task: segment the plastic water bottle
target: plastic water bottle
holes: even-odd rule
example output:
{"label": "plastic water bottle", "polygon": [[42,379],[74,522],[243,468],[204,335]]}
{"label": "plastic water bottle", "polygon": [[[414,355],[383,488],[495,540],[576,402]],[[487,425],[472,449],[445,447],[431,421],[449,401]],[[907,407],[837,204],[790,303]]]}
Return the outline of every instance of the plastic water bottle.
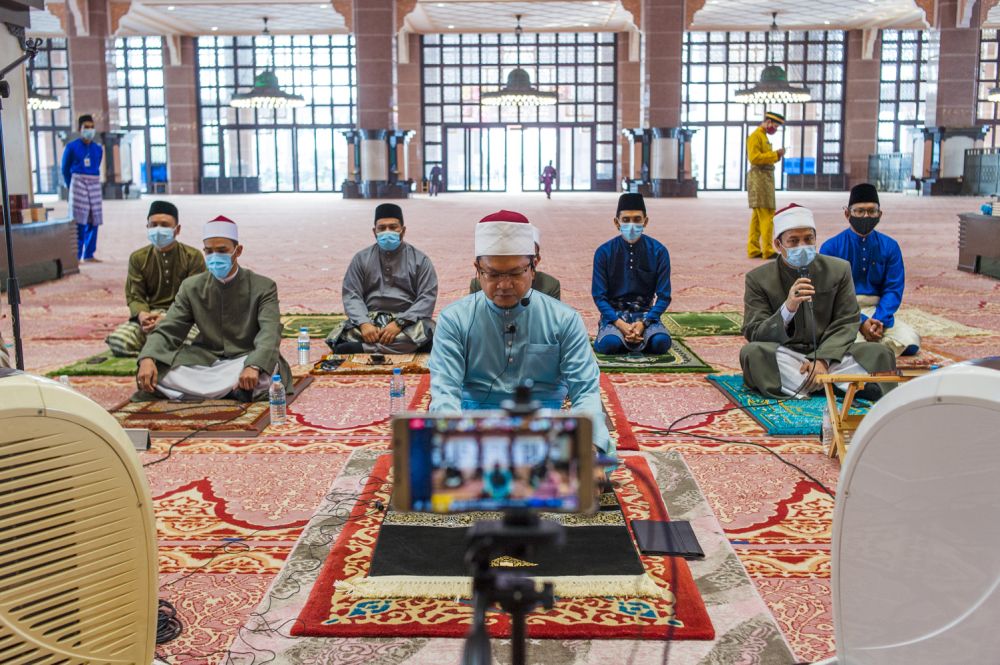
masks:
{"label": "plastic water bottle", "polygon": [[280,425],[284,423],[286,419],[286,392],[280,374],[275,374],[272,378],[271,384],[269,389],[270,409],[270,419],[272,425]]}
{"label": "plastic water bottle", "polygon": [[405,383],[402,374],[402,369],[396,366],[390,378],[389,394],[390,398],[390,406],[389,411],[390,417],[405,410],[404,397],[405,399]]}
{"label": "plastic water bottle", "polygon": [[833,434],[832,421],[828,402],[824,402],[824,406],[821,436],[821,444],[828,445],[833,441]]}
{"label": "plastic water bottle", "polygon": [[72,384],[68,375],[60,375],[58,379],[59,383],[70,388]]}
{"label": "plastic water bottle", "polygon": [[297,340],[298,356],[298,364],[304,366],[310,364],[310,344],[311,342],[307,327],[301,327],[299,333]]}

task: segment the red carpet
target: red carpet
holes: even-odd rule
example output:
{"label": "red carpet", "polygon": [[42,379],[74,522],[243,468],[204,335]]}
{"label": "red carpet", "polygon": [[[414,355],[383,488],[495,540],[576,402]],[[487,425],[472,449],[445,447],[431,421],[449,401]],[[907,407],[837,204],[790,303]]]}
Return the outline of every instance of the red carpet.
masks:
{"label": "red carpet", "polygon": [[[469,629],[473,607],[466,601],[413,598],[401,599],[357,599],[335,589],[335,582],[367,573],[383,514],[370,508],[375,499],[387,501],[391,487],[386,480],[392,466],[389,455],[379,458],[344,528],[329,555],[303,609],[290,632],[297,636],[346,637],[464,637]],[[645,598],[560,598],[549,612],[533,612],[528,619],[529,638],[581,639],[712,640],[716,634],[686,561],[676,557],[640,557],[642,562],[657,584],[672,591],[676,600]],[[656,482],[644,458],[631,456],[612,476],[626,519],[668,519]],[[493,611],[487,616],[492,637],[507,637],[510,633],[509,616]]]}

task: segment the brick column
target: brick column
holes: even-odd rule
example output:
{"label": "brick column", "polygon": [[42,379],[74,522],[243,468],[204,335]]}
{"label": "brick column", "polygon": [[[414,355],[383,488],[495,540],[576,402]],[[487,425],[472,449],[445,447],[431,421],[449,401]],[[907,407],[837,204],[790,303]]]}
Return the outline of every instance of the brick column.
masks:
{"label": "brick column", "polygon": [[74,130],[77,116],[87,113],[94,115],[96,128],[99,132],[118,128],[117,100],[112,98],[111,92],[117,88],[113,49],[109,48],[109,29],[108,0],[89,0],[87,11],[90,35],[86,36],[69,36],[68,41],[71,93]]}
{"label": "brick column", "polygon": [[619,188],[621,177],[633,178],[638,175],[641,155],[638,143],[634,145],[622,135],[622,130],[642,127],[641,99],[643,86],[641,66],[641,62],[630,62],[627,56],[628,48],[627,41],[630,37],[622,34],[619,39],[619,49],[617,92],[618,115],[619,125],[617,129],[619,140],[618,176],[616,180]]}
{"label": "brick column", "polygon": [[199,192],[200,164],[199,156],[200,144],[198,133],[198,92],[196,74],[196,53],[194,37],[179,37],[179,50],[180,62],[176,64],[164,63],[164,91],[167,114],[168,184],[170,194],[194,194]]}
{"label": "brick column", "polygon": [[877,151],[877,135],[880,88],[880,40],[876,43],[873,58],[869,60],[863,59],[863,32],[858,30],[848,31],[847,59],[845,80],[844,141],[844,172],[847,176],[849,188],[868,179],[868,157]]}
{"label": "brick column", "polygon": [[642,28],[644,35],[643,47],[645,71],[645,85],[648,97],[648,120],[650,127],[680,127],[681,116],[682,55],[685,14],[683,0],[643,0],[642,19]]}
{"label": "brick column", "polygon": [[977,21],[979,12],[973,12],[973,28],[956,28],[957,0],[938,0],[938,15],[940,19],[940,50],[935,118],[926,120],[928,126],[934,125],[946,127],[972,127],[976,125],[976,112],[978,80],[978,58],[980,35]]}
{"label": "brick column", "polygon": [[355,35],[358,90],[358,129],[393,129],[392,109],[394,104],[394,19],[395,0],[353,0],[353,30]]}
{"label": "brick column", "polygon": [[[416,192],[422,179],[426,175],[423,171],[422,91],[420,35],[408,35],[406,39],[408,43],[409,62],[405,64],[401,62],[396,67],[398,82],[397,86],[398,126],[405,129],[413,128],[416,132],[409,142],[407,158],[407,175],[414,181]],[[404,174],[400,173],[401,180]]]}

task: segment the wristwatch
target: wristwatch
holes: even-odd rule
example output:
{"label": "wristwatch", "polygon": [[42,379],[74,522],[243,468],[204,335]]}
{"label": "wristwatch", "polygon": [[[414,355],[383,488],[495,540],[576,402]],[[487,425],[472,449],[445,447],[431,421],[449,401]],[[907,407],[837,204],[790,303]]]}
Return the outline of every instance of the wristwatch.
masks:
{"label": "wristwatch", "polygon": [[403,329],[412,323],[406,319],[400,317],[394,318],[394,323],[401,329]]}

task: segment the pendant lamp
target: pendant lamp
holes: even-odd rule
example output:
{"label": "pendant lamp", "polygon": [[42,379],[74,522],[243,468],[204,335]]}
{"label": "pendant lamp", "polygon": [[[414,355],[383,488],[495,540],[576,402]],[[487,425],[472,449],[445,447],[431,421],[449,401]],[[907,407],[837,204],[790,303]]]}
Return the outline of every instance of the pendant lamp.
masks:
{"label": "pendant lamp", "polygon": [[[305,105],[305,100],[303,96],[286,92],[281,89],[278,78],[271,64],[255,77],[252,89],[248,92],[234,94],[230,101],[230,106],[237,108],[268,109],[299,108]],[[263,17],[264,25],[263,36],[271,36],[267,26],[268,18]]]}
{"label": "pendant lamp", "polygon": [[[772,62],[770,49],[768,49],[768,64],[762,72],[758,83],[753,87],[740,90],[735,93],[735,100],[747,104],[780,104],[809,102],[812,98],[809,89],[803,86],[796,86],[789,84],[785,69]],[[772,12],[771,34],[775,34],[778,30],[776,19],[777,12]]]}
{"label": "pendant lamp", "polygon": [[[528,72],[518,66],[508,74],[506,85],[498,91],[481,93],[480,98],[481,105],[494,106],[510,106],[514,107],[551,105],[557,102],[559,95],[555,92],[542,92],[533,86]],[[518,64],[520,64],[520,44],[522,29],[520,22],[522,14],[516,15],[517,23],[515,31],[517,42]]]}

